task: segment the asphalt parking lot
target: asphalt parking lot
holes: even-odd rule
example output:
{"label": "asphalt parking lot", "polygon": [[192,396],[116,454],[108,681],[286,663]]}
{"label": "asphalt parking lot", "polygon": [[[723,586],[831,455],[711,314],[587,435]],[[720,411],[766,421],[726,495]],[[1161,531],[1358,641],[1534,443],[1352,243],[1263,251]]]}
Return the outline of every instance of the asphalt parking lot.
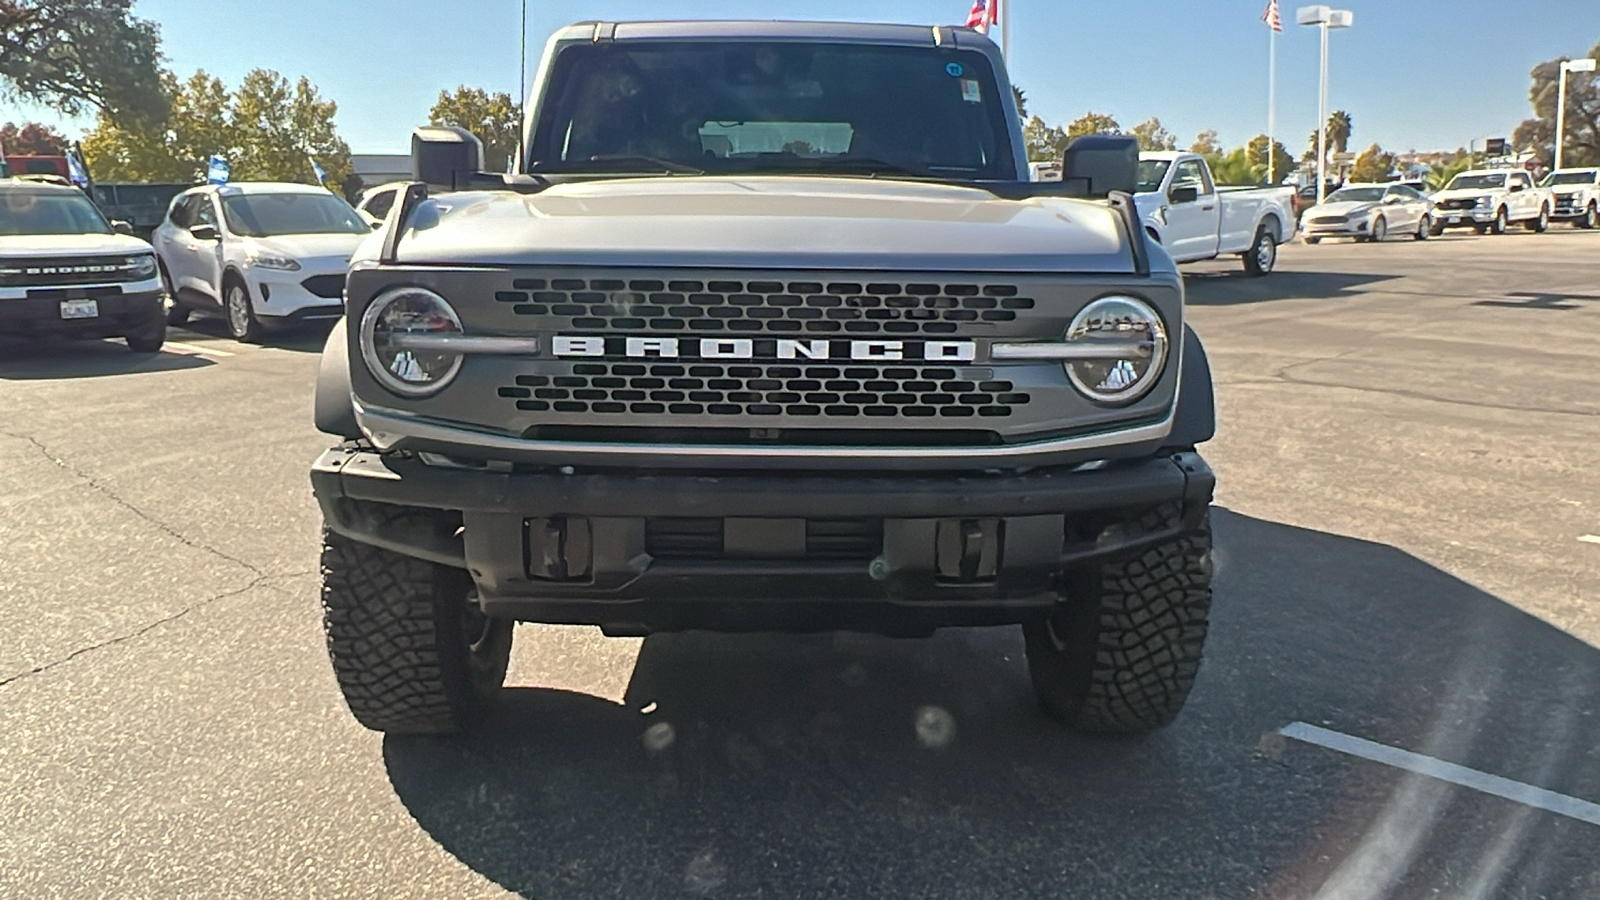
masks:
{"label": "asphalt parking lot", "polygon": [[[521,626],[505,716],[477,740],[387,739],[359,729],[343,709],[323,652],[317,593],[318,521],[306,467],[327,442],[309,424],[319,336],[301,333],[262,348],[234,345],[214,322],[173,331],[167,352],[142,360],[112,342],[75,346],[0,345],[0,897],[586,897],[1591,898],[1599,895],[1600,735],[1600,235],[1557,226],[1548,234],[1285,247],[1277,275],[1246,280],[1233,260],[1191,270],[1192,320],[1212,351],[1222,423],[1206,454],[1218,471],[1216,622],[1197,691],[1177,725],[1141,741],[1093,740],[1063,733],[1035,716],[1016,630],[949,630],[926,642],[859,636],[672,636],[608,640],[590,630]],[[1375,745],[1416,755],[1382,762],[1362,756]]]}

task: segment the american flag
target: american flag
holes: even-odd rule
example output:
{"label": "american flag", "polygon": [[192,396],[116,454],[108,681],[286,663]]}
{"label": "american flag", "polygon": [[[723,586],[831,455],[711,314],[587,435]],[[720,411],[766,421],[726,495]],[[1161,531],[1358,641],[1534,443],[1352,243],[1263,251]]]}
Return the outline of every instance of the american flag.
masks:
{"label": "american flag", "polygon": [[1000,0],[975,0],[966,23],[966,27],[974,28],[981,32],[987,33],[990,26],[999,22],[999,8]]}
{"label": "american flag", "polygon": [[1262,21],[1266,23],[1273,31],[1281,33],[1283,30],[1279,7],[1278,0],[1269,0],[1268,6],[1262,17]]}

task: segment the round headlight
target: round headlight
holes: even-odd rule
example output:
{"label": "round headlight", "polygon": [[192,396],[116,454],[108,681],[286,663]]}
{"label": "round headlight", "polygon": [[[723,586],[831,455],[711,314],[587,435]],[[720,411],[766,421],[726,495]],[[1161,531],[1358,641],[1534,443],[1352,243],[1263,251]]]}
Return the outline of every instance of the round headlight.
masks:
{"label": "round headlight", "polygon": [[1065,364],[1067,374],[1075,388],[1094,402],[1110,405],[1128,404],[1145,395],[1156,383],[1165,365],[1169,347],[1167,331],[1158,313],[1149,305],[1137,299],[1113,296],[1099,299],[1088,305],[1071,323],[1066,337],[1067,343],[1090,348],[1103,344],[1102,353],[1085,353],[1088,358],[1068,360]]}
{"label": "round headlight", "polygon": [[384,387],[398,394],[413,397],[425,396],[441,390],[459,372],[463,358],[458,354],[429,348],[430,339],[461,334],[463,330],[458,315],[442,297],[426,289],[407,287],[391,290],[381,295],[369,305],[362,318],[360,330],[360,347],[368,367]]}

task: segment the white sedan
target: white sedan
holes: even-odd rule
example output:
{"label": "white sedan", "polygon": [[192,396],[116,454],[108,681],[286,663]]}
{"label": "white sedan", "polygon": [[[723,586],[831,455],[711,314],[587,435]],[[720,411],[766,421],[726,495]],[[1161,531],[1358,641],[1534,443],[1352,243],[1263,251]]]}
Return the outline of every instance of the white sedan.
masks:
{"label": "white sedan", "polygon": [[1306,244],[1315,244],[1324,238],[1343,237],[1363,241],[1381,241],[1391,235],[1408,235],[1416,240],[1424,240],[1429,236],[1432,223],[1433,201],[1410,186],[1398,184],[1350,184],[1328,195],[1322,203],[1306,210],[1301,217],[1301,235]]}
{"label": "white sedan", "polygon": [[283,183],[242,183],[197,187],[178,195],[152,238],[171,303],[169,324],[182,324],[193,311],[222,313],[234,338],[248,342],[260,341],[267,325],[339,318],[343,313],[343,289],[349,258],[373,230],[346,201],[317,186]]}

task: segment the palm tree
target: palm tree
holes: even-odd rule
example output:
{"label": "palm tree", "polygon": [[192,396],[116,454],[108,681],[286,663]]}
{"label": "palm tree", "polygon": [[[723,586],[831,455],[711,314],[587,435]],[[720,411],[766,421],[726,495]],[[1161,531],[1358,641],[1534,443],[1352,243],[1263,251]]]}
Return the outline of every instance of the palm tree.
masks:
{"label": "palm tree", "polygon": [[1027,98],[1024,90],[1015,85],[1012,85],[1015,100],[1019,116],[1024,120],[1028,119]]}
{"label": "palm tree", "polygon": [[1327,143],[1334,152],[1341,153],[1346,153],[1353,130],[1353,120],[1348,112],[1341,110],[1331,114],[1326,126],[1327,132]]}

